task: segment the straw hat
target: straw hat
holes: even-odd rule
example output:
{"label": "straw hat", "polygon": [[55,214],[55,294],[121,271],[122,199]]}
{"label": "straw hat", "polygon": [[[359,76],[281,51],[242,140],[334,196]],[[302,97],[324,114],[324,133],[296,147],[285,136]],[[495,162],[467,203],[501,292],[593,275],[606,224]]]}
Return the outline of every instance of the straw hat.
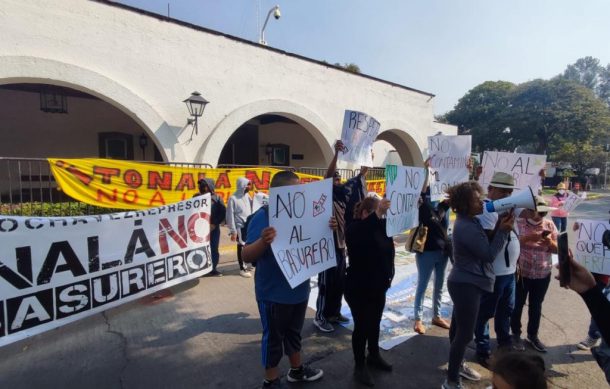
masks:
{"label": "straw hat", "polygon": [[499,188],[516,189],[515,185],[515,181],[512,175],[502,172],[494,172],[491,180],[489,184],[490,186]]}
{"label": "straw hat", "polygon": [[565,183],[561,182],[557,185],[557,189],[556,187],[557,190],[562,190],[560,189],[566,190],[566,186]]}
{"label": "straw hat", "polygon": [[548,204],[545,199],[541,196],[535,196],[536,204],[536,211],[540,213],[552,211],[557,209],[558,208],[548,206]]}

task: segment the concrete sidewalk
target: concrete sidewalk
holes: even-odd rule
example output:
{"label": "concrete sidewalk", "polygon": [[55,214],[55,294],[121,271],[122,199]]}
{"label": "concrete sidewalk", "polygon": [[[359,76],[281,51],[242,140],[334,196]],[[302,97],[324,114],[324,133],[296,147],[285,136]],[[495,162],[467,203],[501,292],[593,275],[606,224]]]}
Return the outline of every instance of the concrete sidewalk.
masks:
{"label": "concrete sidewalk", "polygon": [[[260,347],[261,327],[253,291],[253,280],[240,277],[233,254],[225,254],[222,259],[224,276],[194,280],[152,297],[142,299],[49,332],[0,348],[0,388],[257,388],[261,384]],[[589,318],[585,305],[575,293],[562,289],[553,281],[544,304],[541,338],[549,347],[549,353],[544,355],[553,387],[568,388],[607,388],[604,377],[589,353],[579,351],[573,346],[585,336]],[[378,388],[439,388],[444,378],[448,349],[447,331],[433,328],[424,336],[418,336],[383,354],[396,367],[393,373],[373,373]],[[352,378],[351,332],[342,328],[331,334],[318,334],[312,326],[313,311],[309,310],[303,332],[304,358],[326,372],[321,381],[309,384],[289,384],[288,387],[333,388],[359,388]],[[484,381],[474,384],[467,383],[466,388],[484,388],[489,382],[489,372],[475,363],[474,368],[483,373]],[[288,368],[284,359],[281,366],[284,374]],[[473,351],[469,350],[466,358],[473,358]]]}

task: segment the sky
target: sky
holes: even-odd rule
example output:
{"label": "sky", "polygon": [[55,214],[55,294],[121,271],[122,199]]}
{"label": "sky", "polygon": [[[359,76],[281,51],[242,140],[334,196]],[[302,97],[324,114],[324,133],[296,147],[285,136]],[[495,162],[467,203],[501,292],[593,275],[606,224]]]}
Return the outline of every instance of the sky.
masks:
{"label": "sky", "polygon": [[435,114],[442,114],[452,109],[466,92],[482,82],[502,80],[519,83],[539,78],[547,79],[563,72],[566,66],[585,56],[597,57],[604,66],[610,63],[610,0],[504,0],[274,0],[119,0],[124,4],[165,15],[170,4],[170,17],[253,41],[259,41],[258,14],[261,26],[269,9],[278,3],[282,17],[278,20],[271,18],[264,33],[268,46],[330,63],[356,63],[365,74],[435,94]]}

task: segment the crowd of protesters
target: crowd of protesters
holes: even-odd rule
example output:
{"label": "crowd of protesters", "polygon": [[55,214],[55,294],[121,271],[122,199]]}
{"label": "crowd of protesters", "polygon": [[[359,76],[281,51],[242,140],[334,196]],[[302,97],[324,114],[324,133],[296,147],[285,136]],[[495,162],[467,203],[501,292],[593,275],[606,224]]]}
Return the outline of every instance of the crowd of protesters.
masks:
{"label": "crowd of protesters", "polygon": [[[475,180],[449,187],[445,201],[432,202],[426,180],[419,204],[419,222],[427,227],[428,235],[422,249],[416,253],[418,280],[414,304],[414,332],[424,335],[426,330],[423,320],[423,297],[434,272],[432,324],[449,330],[448,370],[442,389],[463,389],[462,379],[477,381],[482,377],[464,358],[467,346],[474,338],[477,362],[493,372],[492,387],[498,389],[547,388],[544,361],[540,356],[525,351],[525,344],[521,338],[521,318],[523,309],[528,299],[528,318],[526,340],[534,351],[545,353],[547,348],[538,336],[543,302],[551,280],[551,255],[557,252],[558,233],[566,229],[566,213],[559,212],[567,193],[561,183],[549,206],[541,196],[535,196],[535,209],[513,209],[500,213],[488,211],[486,204],[510,196],[516,188],[513,176],[496,171],[485,190]],[[369,369],[391,372],[394,366],[381,355],[379,347],[380,324],[388,291],[394,276],[395,241],[385,234],[385,215],[390,205],[390,200],[366,193],[366,167],[357,176],[343,183],[336,171],[337,155],[344,147],[339,140],[335,146],[335,155],[325,176],[333,179],[333,217],[328,222],[334,233],[337,266],[320,273],[318,279],[317,311],[313,324],[321,332],[334,332],[335,325],[350,321],[340,313],[344,296],[353,317],[352,347],[354,358],[354,378],[361,384],[373,387],[375,383]],[[290,382],[315,381],[323,376],[323,370],[301,363],[301,333],[310,292],[309,281],[291,289],[279,268],[270,247],[277,233],[268,223],[267,198],[254,192],[249,181],[242,177],[226,209],[226,222],[230,229],[231,240],[236,242],[241,276],[252,277],[248,264],[256,263],[255,292],[262,323],[261,359],[264,370],[263,388],[282,387],[279,363],[284,354],[291,364],[285,379]],[[587,337],[577,346],[582,349],[591,349],[610,383],[610,349],[607,345],[610,334],[610,303],[607,298],[608,277],[593,275],[570,257],[571,282],[567,286],[581,295],[592,315]],[[218,276],[218,225],[225,220],[225,206],[214,192],[213,181],[200,180],[200,193],[212,193],[211,239],[213,259],[212,275]],[[451,321],[441,317],[441,298],[449,260],[453,263],[446,282],[453,304]],[[272,178],[271,187],[299,184],[298,175],[283,170]],[[493,317],[498,349],[492,353],[488,323]],[[449,209],[456,214],[452,236],[448,235]],[[553,221],[544,217],[552,210]]]}

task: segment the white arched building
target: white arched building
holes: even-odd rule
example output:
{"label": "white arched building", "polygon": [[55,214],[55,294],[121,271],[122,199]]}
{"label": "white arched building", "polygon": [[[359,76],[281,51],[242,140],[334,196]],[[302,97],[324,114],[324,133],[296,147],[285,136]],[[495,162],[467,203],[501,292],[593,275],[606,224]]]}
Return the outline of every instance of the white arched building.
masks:
{"label": "white arched building", "polygon": [[[331,160],[334,140],[340,137],[344,109],[361,110],[381,121],[382,132],[377,139],[389,142],[404,164],[421,165],[427,136],[440,130],[453,135],[457,129],[433,122],[433,95],[372,77],[351,73],[334,66],[144,11],[105,1],[65,0],[3,0],[0,18],[0,157],[109,157],[129,159],[218,164],[279,165],[324,167]],[[191,138],[192,128],[187,123],[188,113],[182,101],[197,89],[210,102],[199,122],[199,132]],[[377,155],[376,162],[380,165],[386,155]]]}

